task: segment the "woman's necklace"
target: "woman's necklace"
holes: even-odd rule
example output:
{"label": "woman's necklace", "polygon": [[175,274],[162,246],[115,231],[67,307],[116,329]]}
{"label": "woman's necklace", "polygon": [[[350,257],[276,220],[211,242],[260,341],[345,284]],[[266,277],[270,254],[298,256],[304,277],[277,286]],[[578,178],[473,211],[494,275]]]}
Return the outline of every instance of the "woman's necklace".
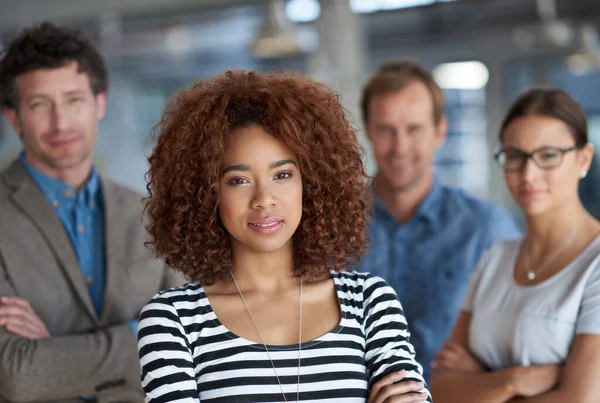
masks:
{"label": "woman's necklace", "polygon": [[524,255],[524,261],[523,261],[526,274],[528,280],[533,281],[542,273],[542,271],[546,269],[548,264],[551,262],[563,252],[566,247],[572,243],[576,236],[584,221],[583,219],[569,237],[564,241],[560,247],[555,250],[552,254],[542,261],[537,270],[533,271],[530,267],[529,262],[529,255],[527,254]]}
{"label": "woman's necklace", "polygon": [[[247,311],[264,347],[268,357],[272,365],[274,372],[285,402],[287,402],[286,396],[275,366],[270,354],[269,350],[259,329],[256,323],[244,297],[232,271],[230,269],[230,273],[236,287]],[[300,369],[301,367],[301,353],[302,331],[302,320],[303,284],[301,279],[300,282],[300,304],[299,310],[300,314],[299,325],[298,357],[297,387],[297,392],[296,401],[299,402]]]}

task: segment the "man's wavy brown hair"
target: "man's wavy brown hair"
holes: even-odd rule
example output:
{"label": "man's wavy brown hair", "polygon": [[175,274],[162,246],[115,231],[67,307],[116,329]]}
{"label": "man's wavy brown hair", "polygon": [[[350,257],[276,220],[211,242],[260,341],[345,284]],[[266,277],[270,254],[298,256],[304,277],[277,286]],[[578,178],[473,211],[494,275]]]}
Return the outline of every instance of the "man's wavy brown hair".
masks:
{"label": "man's wavy brown hair", "polygon": [[366,223],[371,207],[371,194],[361,158],[362,150],[358,143],[356,134],[336,94],[324,86],[294,73],[229,72],[199,81],[189,88],[175,94],[168,104],[156,129],[156,145],[149,159],[150,166],[147,176],[149,196],[146,201],[150,239],[148,243],[165,263],[181,271],[191,280],[208,285],[217,280],[229,282],[232,259],[230,236],[220,221],[218,213],[218,187],[227,140],[236,129],[256,124],[285,144],[296,156],[303,182],[303,210],[300,224],[293,236],[295,274],[309,282],[326,277],[330,269],[344,270],[357,263],[367,242]]}

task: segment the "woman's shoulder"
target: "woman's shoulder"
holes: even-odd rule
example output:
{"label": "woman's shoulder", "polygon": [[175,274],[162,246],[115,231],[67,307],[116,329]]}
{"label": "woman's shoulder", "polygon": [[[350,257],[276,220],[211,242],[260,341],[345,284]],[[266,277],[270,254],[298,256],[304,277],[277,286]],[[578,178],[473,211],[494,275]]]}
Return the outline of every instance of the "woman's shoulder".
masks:
{"label": "woman's shoulder", "polygon": [[[574,260],[574,265],[580,267],[578,276],[586,277],[586,276],[590,276],[595,279],[600,279],[600,235],[597,235]],[[585,276],[584,273],[588,273]]]}
{"label": "woman's shoulder", "polygon": [[336,283],[341,283],[357,285],[364,285],[365,283],[382,282],[386,282],[382,278],[378,276],[368,272],[363,272],[351,270],[337,271],[332,270],[331,275]]}
{"label": "woman's shoulder", "polygon": [[345,271],[330,271],[336,285],[344,291],[363,297],[366,295],[370,295],[374,290],[378,290],[379,293],[394,293],[393,289],[386,280],[374,274],[367,272],[362,272],[351,270]]}
{"label": "woman's shoulder", "polygon": [[189,282],[189,283],[163,290],[154,295],[142,310],[142,316],[152,315],[152,311],[155,314],[161,311],[168,311],[177,316],[181,316],[180,312],[184,311],[186,315],[193,314],[196,309],[203,308],[209,303],[203,288],[200,284]]}
{"label": "woman's shoulder", "polygon": [[522,237],[501,240],[494,243],[484,252],[482,258],[486,260],[488,263],[503,260],[508,256],[511,256],[519,252],[523,241]]}
{"label": "woman's shoulder", "polygon": [[182,285],[169,288],[158,292],[152,299],[171,299],[176,300],[194,298],[194,299],[201,298],[206,298],[206,294],[204,292],[204,288],[199,283],[195,282],[189,282]]}

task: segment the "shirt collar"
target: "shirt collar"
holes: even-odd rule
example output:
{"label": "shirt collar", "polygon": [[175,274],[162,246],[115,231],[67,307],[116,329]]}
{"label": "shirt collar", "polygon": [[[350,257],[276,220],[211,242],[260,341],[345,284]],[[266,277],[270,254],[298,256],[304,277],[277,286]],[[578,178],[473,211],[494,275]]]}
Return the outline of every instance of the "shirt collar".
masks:
{"label": "shirt collar", "polygon": [[97,205],[100,192],[100,183],[99,176],[95,168],[93,167],[87,180],[82,188],[78,191],[69,185],[59,180],[45,174],[36,169],[28,163],[22,151],[18,158],[19,161],[39,188],[47,200],[55,207],[62,206],[64,207],[73,205],[74,203],[83,204],[93,209]]}
{"label": "shirt collar", "polygon": [[419,206],[416,213],[416,217],[422,217],[432,222],[435,222],[439,216],[440,206],[442,195],[442,186],[435,176],[430,190]]}
{"label": "shirt collar", "polygon": [[[439,206],[441,201],[443,188],[438,179],[435,176],[431,188],[417,209],[414,218],[422,218],[435,224],[439,216]],[[375,190],[374,193],[374,202],[376,214],[380,214],[383,213],[390,218],[393,219],[387,208]]]}

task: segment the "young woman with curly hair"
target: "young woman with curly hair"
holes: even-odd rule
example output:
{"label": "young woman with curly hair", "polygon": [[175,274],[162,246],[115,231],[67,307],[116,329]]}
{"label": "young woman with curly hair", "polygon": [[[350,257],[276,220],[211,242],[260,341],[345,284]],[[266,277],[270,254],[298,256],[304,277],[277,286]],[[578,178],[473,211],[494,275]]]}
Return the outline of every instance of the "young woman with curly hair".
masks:
{"label": "young woman with curly hair", "polygon": [[380,277],[344,270],[356,263],[366,243],[365,225],[372,205],[356,136],[335,93],[308,79],[296,75],[230,72],[198,83],[174,97],[164,113],[158,128],[157,144],[149,160],[147,212],[149,216],[150,243],[159,257],[185,274],[192,282],[157,294],[142,311],[139,327],[139,347],[143,385],[148,402],[278,402],[287,401],[358,402],[417,402],[430,400],[414,355],[402,310],[394,292]]}

